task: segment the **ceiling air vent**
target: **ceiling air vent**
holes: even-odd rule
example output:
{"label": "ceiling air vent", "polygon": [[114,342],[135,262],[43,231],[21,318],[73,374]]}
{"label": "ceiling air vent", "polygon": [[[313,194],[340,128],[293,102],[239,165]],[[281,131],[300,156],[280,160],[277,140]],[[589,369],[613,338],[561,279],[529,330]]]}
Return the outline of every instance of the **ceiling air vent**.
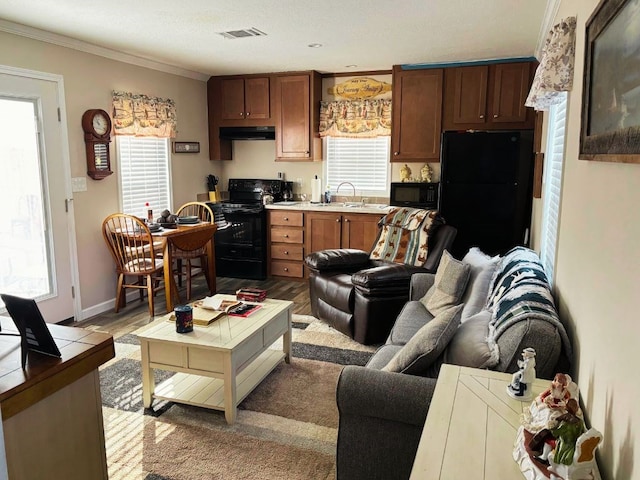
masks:
{"label": "ceiling air vent", "polygon": [[252,27],[252,28],[238,30],[234,30],[222,32],[218,32],[219,34],[228,39],[234,39],[250,37],[261,36],[266,36],[267,34],[257,29]]}

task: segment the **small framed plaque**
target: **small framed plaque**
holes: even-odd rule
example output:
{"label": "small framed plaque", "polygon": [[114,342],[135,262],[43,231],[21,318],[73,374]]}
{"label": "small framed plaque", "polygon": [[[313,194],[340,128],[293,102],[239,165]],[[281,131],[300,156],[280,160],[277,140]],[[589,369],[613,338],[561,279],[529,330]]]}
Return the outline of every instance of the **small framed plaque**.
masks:
{"label": "small framed plaque", "polygon": [[173,142],[174,149],[174,153],[200,153],[200,142]]}

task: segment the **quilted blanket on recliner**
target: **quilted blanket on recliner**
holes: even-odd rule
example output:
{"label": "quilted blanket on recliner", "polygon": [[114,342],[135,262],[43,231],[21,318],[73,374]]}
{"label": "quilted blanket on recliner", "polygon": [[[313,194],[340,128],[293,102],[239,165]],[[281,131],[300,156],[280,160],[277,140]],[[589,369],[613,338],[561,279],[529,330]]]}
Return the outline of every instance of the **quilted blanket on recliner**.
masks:
{"label": "quilted blanket on recliner", "polygon": [[381,227],[378,238],[370,255],[372,260],[381,260],[418,266],[422,266],[426,261],[428,253],[428,242],[429,236],[436,227],[444,223],[437,210],[425,210],[402,207],[393,209],[378,222]]}

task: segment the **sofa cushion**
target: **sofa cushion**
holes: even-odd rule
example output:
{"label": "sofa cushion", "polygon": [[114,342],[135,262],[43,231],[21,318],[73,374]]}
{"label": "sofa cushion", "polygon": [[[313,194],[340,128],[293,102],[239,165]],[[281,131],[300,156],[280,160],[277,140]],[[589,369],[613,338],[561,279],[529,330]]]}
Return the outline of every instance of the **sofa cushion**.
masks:
{"label": "sofa cushion", "polygon": [[486,304],[492,278],[500,260],[499,256],[491,257],[483,253],[478,247],[472,247],[462,260],[463,263],[469,265],[470,269],[469,281],[461,301],[464,305],[460,322],[464,323],[467,319],[483,310]]}
{"label": "sofa cushion", "polygon": [[390,333],[386,343],[396,345],[404,345],[429,321],[434,317],[420,301],[409,301],[403,307]]}
{"label": "sofa cushion", "polygon": [[436,272],[434,284],[420,300],[427,309],[432,315],[437,315],[451,307],[459,304],[466,287],[469,277],[470,266],[452,257],[445,249],[441,258],[438,268]]}
{"label": "sofa cushion", "polygon": [[444,350],[455,333],[460,322],[460,317],[463,305],[458,305],[445,310],[436,316],[418,331],[394,356],[382,370],[417,375],[426,370],[439,356]]}
{"label": "sofa cushion", "polygon": [[498,364],[499,358],[496,351],[490,348],[487,339],[489,331],[489,323],[491,319],[491,312],[487,310],[483,310],[468,319],[458,328],[446,349],[444,353],[444,363],[476,368],[491,368]]}
{"label": "sofa cushion", "polygon": [[403,346],[397,345],[382,345],[369,360],[366,365],[367,368],[371,368],[379,370],[382,370],[394,356]]}

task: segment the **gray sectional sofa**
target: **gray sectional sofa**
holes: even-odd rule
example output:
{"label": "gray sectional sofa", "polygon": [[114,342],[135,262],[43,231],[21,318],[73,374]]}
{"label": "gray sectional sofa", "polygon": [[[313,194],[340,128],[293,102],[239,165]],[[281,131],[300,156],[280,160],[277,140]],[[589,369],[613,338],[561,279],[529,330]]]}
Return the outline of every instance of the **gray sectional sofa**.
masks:
{"label": "gray sectional sofa", "polygon": [[[419,273],[412,276],[410,299],[399,315],[385,344],[380,347],[365,367],[348,366],[343,369],[337,386],[337,402],[340,415],[337,452],[337,476],[338,480],[377,479],[405,479],[409,477],[440,367],[444,363],[509,372],[517,372],[522,350],[527,346],[536,349],[536,372],[538,377],[551,379],[557,371],[568,371],[571,348],[565,329],[559,320],[542,266],[536,253],[524,247],[516,247],[502,257],[491,258],[472,248],[461,262],[444,255],[436,274]],[[444,306],[439,313],[435,306],[443,298],[460,306]],[[462,278],[456,285],[446,280],[455,269]],[[448,268],[442,268],[448,260]]]}

